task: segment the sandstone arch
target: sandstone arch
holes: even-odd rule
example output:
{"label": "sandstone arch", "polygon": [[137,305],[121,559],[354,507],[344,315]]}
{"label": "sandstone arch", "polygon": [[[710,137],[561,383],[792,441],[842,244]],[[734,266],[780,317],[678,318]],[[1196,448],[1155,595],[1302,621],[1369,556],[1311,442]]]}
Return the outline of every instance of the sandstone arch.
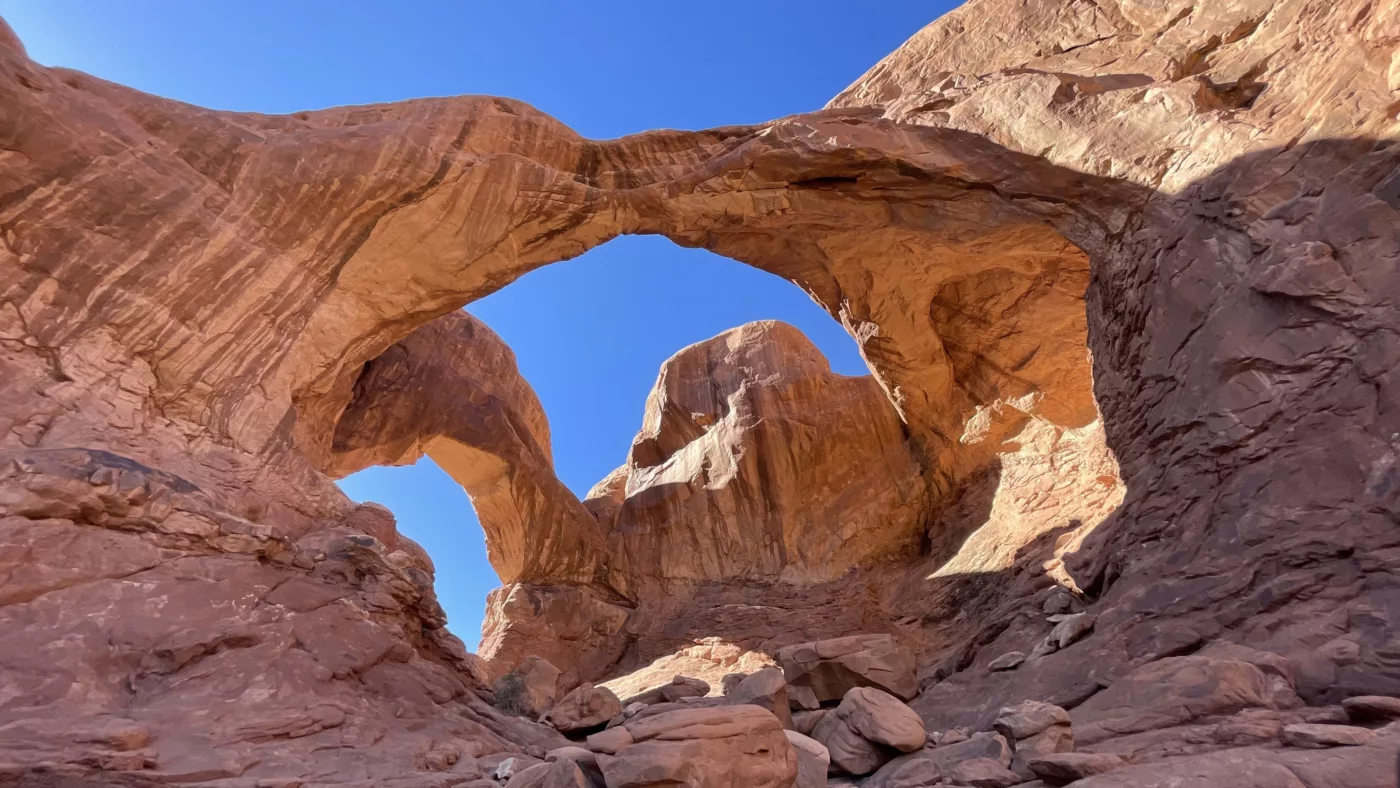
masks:
{"label": "sandstone arch", "polygon": [[[126,162],[109,176],[83,182],[89,200],[66,200],[45,222],[108,223],[104,235],[53,239],[24,232],[40,210],[54,209],[56,196],[27,201],[13,223],[22,273],[6,293],[38,346],[150,347],[138,354],[153,381],[142,393],[168,423],[202,435],[178,440],[199,451],[232,451],[248,470],[210,481],[238,492],[257,473],[256,492],[314,519],[335,510],[333,493],[305,494],[315,468],[330,468],[329,445],[361,365],[417,326],[552,260],[566,258],[621,232],[662,233],[685,245],[701,245],[786,277],[807,290],[852,333],[925,455],[930,483],[944,495],[995,452],[994,437],[1032,415],[1072,428],[1093,421],[1082,302],[1089,260],[1063,233],[1094,243],[1122,189],[958,132],[893,125],[866,111],[831,111],[756,127],[694,133],[657,132],[613,142],[589,142],[525,105],[499,99],[466,98],[328,111],[280,118],[209,112],[148,97],[80,75],[38,69],[11,49],[11,100],[36,111],[21,113],[13,136],[28,160],[21,178],[62,191],[69,170],[103,160]],[[53,91],[72,97],[74,130],[100,124],[114,133],[53,139],[38,109]],[[517,573],[520,559],[497,565],[506,580],[596,580],[597,559]],[[597,537],[575,518],[564,517],[539,539],[596,553]],[[160,209],[182,214],[179,247],[141,212]],[[196,292],[213,286],[237,293],[238,304],[196,306]],[[107,218],[84,214],[115,201],[119,189],[132,214]],[[208,476],[209,468],[185,465],[192,476]],[[99,261],[77,271],[74,259]],[[171,444],[170,430],[150,442]]]}
{"label": "sandstone arch", "polygon": [[[612,143],[588,142],[525,106],[496,99],[455,99],[270,118],[208,112],[143,96],[81,75],[40,70],[11,50],[11,65],[41,90],[13,82],[9,98],[36,111],[20,113],[14,142],[28,157],[21,179],[60,188],[72,171],[101,159],[131,162],[112,177],[84,183],[91,200],[63,202],[66,221],[104,221],[83,215],[111,190],[125,190],[132,215],[109,218],[111,233],[97,238],[45,238],[23,234],[46,199],[30,200],[12,224],[22,274],[6,293],[37,345],[57,346],[84,340],[150,347],[151,394],[168,420],[200,427],[213,442],[265,460],[293,445],[318,464],[358,367],[414,327],[543,263],[567,257],[620,232],[657,232],[758,265],[797,281],[848,326],[946,480],[956,476],[951,449],[971,408],[1035,394],[1044,397],[1033,412],[1078,425],[1094,418],[1085,362],[1058,357],[1083,354],[1079,336],[1062,348],[1013,330],[993,344],[959,309],[1012,280],[1024,283],[1014,322],[1074,322],[1088,261],[1036,212],[1045,212],[1077,235],[1097,233],[1093,221],[1062,207],[1081,195],[1103,196],[1103,186],[961,133],[901,128],[864,113],[836,112],[782,121],[775,126],[696,133],[653,133]],[[73,124],[102,122],[116,129],[91,150],[87,138],[52,139],[35,99],[51,90],[73,96]],[[78,272],[64,260],[145,261],[91,304],[53,296],[103,281],[105,261]],[[915,285],[938,293],[928,319],[948,322],[955,348],[945,352],[931,332],[893,323],[923,320],[922,310],[896,314]],[[182,247],[167,250],[143,212],[187,204]],[[918,260],[880,276],[851,262],[878,246]],[[238,284],[241,302],[219,310],[194,306],[196,291]],[[811,239],[794,238],[793,221],[811,223]],[[979,270],[992,270],[1001,282],[966,281]],[[298,196],[295,209],[276,196],[278,186]],[[965,390],[952,372],[957,364],[967,371]],[[1066,381],[1060,369],[1078,368],[1078,380]],[[382,156],[405,157],[387,168]]]}

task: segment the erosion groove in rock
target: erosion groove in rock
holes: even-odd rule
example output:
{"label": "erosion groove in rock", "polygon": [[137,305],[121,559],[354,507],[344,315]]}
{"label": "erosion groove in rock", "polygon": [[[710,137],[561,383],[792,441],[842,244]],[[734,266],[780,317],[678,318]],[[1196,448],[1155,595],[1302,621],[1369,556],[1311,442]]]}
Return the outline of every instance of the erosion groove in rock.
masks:
{"label": "erosion groove in rock", "polygon": [[[666,665],[759,666],[788,645],[885,633],[918,657],[919,694],[909,702],[938,743],[877,766],[872,785],[947,774],[997,781],[1022,764],[990,729],[1002,708],[1037,700],[1068,710],[1089,757],[1060,758],[1089,784],[1272,785],[1391,784],[1398,737],[1378,720],[1350,726],[1344,698],[1400,696],[1396,521],[1400,520],[1400,311],[1400,4],[1389,2],[1063,3],[976,0],[930,25],[820,111],[754,126],[589,141],[520,102],[483,96],[434,99],[272,116],[204,110],[30,61],[12,32],[0,25],[0,532],[3,544],[0,748],[5,779],[75,779],[97,784],[382,780],[438,771],[466,780],[519,773],[567,742],[551,728],[498,712],[487,683],[531,654],[560,666],[562,684],[661,672]],[[760,267],[800,285],[856,338],[872,378],[833,377],[800,339],[773,325],[739,328],[668,361],[626,464],[582,503],[553,477],[545,419],[501,342],[457,309],[533,270],[627,233],[658,234]],[[433,565],[380,508],[349,503],[330,477],[428,453],[474,495],[504,587],[492,595],[480,660],[449,635],[432,593]],[[795,750],[760,706],[720,707],[708,698],[631,722],[669,718],[682,732],[635,743],[625,726],[593,734],[582,764],[630,782],[655,763],[685,775],[685,752],[731,769],[746,725],[771,744],[746,756],[775,784],[800,773]],[[851,453],[827,450],[797,426],[833,407]],[[724,517],[666,497],[682,487]],[[536,770],[584,780],[585,766]],[[675,562],[687,539],[703,561]]]}

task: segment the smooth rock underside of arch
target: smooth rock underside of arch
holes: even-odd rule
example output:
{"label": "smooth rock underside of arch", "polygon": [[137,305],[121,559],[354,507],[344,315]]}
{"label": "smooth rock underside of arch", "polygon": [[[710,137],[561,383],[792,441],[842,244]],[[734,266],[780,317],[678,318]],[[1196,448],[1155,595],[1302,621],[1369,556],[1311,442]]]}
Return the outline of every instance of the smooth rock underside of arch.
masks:
{"label": "smooth rock underside of arch", "polygon": [[[1039,3],[976,0],[924,29],[821,110],[754,126],[588,140],[523,103],[488,96],[434,99],[272,116],[204,110],[33,61],[0,25],[0,627],[0,748],[13,774],[143,775],[166,782],[292,778],[331,783],[475,768],[493,755],[555,748],[562,736],[482,702],[490,679],[532,653],[553,660],[572,684],[741,653],[764,656],[793,643],[859,633],[886,633],[919,657],[920,695],[910,703],[930,729],[988,727],[998,707],[1032,699],[1086,709],[1081,723],[1114,742],[1102,709],[1131,676],[1175,659],[1232,661],[1283,679],[1294,701],[1261,700],[1276,728],[1355,695],[1400,695],[1396,530],[1400,517],[1400,141],[1400,6],[1393,2]],[[658,234],[753,265],[799,285],[857,340],[871,377],[834,376],[804,337],[783,324],[750,324],[681,351],[663,366],[629,456],[581,502],[554,477],[546,418],[505,343],[459,308],[535,269],[632,233]],[[370,465],[409,462],[428,453],[473,495],[503,587],[492,595],[480,657],[447,632],[432,590],[434,566],[379,506],[351,504],[330,480]],[[987,667],[1008,651],[1032,652],[1052,629],[1041,609],[1060,593],[1093,616],[1091,632],[1012,671]],[[1220,745],[1310,782],[1308,761],[1275,761],[1269,735]],[[1348,749],[1358,776],[1394,764],[1394,739]],[[1171,769],[1149,746],[1133,769]]]}

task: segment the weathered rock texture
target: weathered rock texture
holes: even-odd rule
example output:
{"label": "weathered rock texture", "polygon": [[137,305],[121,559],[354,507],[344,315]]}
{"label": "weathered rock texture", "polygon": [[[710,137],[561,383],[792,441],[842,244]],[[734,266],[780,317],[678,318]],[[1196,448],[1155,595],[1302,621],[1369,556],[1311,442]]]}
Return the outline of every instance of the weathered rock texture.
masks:
{"label": "weathered rock texture", "polygon": [[[650,662],[709,637],[752,652],[855,633],[890,633],[921,655],[924,692],[912,702],[929,729],[990,726],[1000,707],[1034,699],[1064,707],[1107,738],[1091,745],[1137,762],[1086,784],[1221,785],[1224,777],[1319,786],[1341,771],[1369,786],[1393,778],[1395,736],[1330,750],[1276,750],[1284,731],[1351,695],[1400,695],[1399,573],[1400,293],[1400,7],[1393,0],[1063,3],[977,0],[924,30],[821,111],[756,126],[589,141],[518,101],[467,96],[273,116],[207,111],[30,61],[7,28],[0,33],[0,537],[13,546],[0,594],[7,633],[0,726],[6,769],[153,772],[165,781],[307,777],[324,783],[424,770],[488,770],[493,753],[556,746],[552,731],[494,714],[474,695],[484,678],[441,630],[421,552],[398,540],[382,511],[355,508],[327,475],[432,454],[476,495],[501,580],[482,652],[497,664],[534,652],[582,680]],[[749,344],[721,374],[698,375],[680,357],[665,376],[628,463],[586,508],[553,481],[542,419],[500,344],[464,317],[435,321],[527,272],[626,233],[656,233],[749,263],[798,283],[855,337],[901,428],[896,447],[861,381],[836,382],[792,340]],[[753,485],[756,468],[782,468],[784,454],[744,412],[784,413],[773,435],[800,440],[798,424],[831,402],[854,411],[862,453],[890,464],[889,520],[851,502],[841,508],[897,543],[807,550],[798,533],[835,545],[845,523],[801,523],[778,497],[799,484],[837,485],[845,457],[820,452],[775,485]],[[1202,685],[1243,690],[1127,720],[1135,677],[1168,673],[1185,688]],[[768,519],[730,523],[666,498],[670,484],[737,516]],[[696,464],[724,446],[760,448],[743,463]],[[1094,624],[1051,636],[1050,607]],[[683,568],[670,560],[688,538],[707,559]],[[986,670],[1011,650],[1030,655],[1016,670]],[[742,384],[759,366],[791,384]],[[798,501],[821,508],[831,492],[802,488]],[[903,450],[918,468],[917,484],[895,468]],[[713,546],[727,533],[773,541]]]}
{"label": "weathered rock texture", "polygon": [[597,554],[596,530],[579,526],[590,518],[573,494],[554,475],[548,422],[534,392],[517,371],[513,353],[495,333],[472,316],[457,310],[433,321],[364,365],[354,383],[352,396],[336,425],[324,471],[337,478],[376,464],[412,464],[427,453],[468,492],[486,534],[490,561],[504,579],[543,574],[553,577],[588,577],[589,563],[582,570],[571,563]]}
{"label": "weathered rock texture", "polygon": [[612,566],[631,587],[649,579],[723,582],[754,577],[799,582],[830,580],[877,559],[917,552],[928,507],[919,462],[906,440],[903,426],[878,383],[871,376],[849,377],[832,373],[820,351],[793,326],[767,320],[747,325],[682,350],[664,364],[646,404],[643,426],[633,443],[627,463],[592,491],[585,503],[598,517],[615,551]]}

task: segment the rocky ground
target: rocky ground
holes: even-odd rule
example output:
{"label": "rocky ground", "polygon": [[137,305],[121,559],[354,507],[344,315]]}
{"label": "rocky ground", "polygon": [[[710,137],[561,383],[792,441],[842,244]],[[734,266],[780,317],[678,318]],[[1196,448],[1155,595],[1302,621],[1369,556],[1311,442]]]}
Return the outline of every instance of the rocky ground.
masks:
{"label": "rocky ground", "polygon": [[[58,786],[558,786],[1023,785],[1340,788],[1396,785],[1400,667],[1400,3],[1360,0],[1035,2],[976,0],[931,24],[819,111],[759,125],[591,141],[515,100],[465,96],[271,116],[203,110],[32,61],[7,27],[0,28],[0,632],[0,784]],[[546,418],[503,342],[459,307],[529,272],[626,233],[656,233],[780,274],[804,289],[855,337],[872,375],[835,376],[805,337],[781,323],[752,323],[680,351],[661,368],[630,452],[582,501],[555,478]],[[332,480],[367,465],[411,462],[428,454],[471,493],[500,579],[477,655],[448,632],[432,591],[433,564],[380,507],[350,503]]]}

